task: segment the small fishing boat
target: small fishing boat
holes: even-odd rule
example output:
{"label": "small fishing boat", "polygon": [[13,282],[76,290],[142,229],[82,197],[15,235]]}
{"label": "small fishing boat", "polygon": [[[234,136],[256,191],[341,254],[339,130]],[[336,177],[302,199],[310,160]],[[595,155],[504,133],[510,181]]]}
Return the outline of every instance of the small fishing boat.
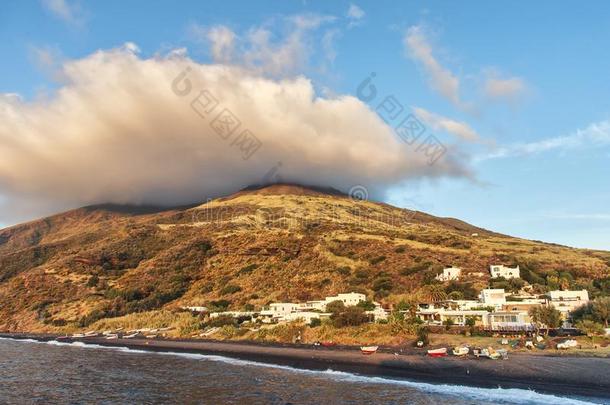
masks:
{"label": "small fishing boat", "polygon": [[91,331],[84,333],[84,336],[87,337],[96,337],[98,334],[98,332],[94,331]]}
{"label": "small fishing boat", "polygon": [[145,338],[148,339],[153,339],[157,338],[158,335],[156,334],[152,334],[148,335],[145,335]]}
{"label": "small fishing boat", "polygon": [[453,348],[452,352],[454,356],[465,356],[469,354],[470,350],[468,347],[457,347]]}
{"label": "small fishing boat", "polygon": [[572,339],[569,339],[565,341],[557,344],[557,349],[566,349],[573,348],[578,346],[578,342],[577,341]]}
{"label": "small fishing boat", "polygon": [[502,354],[490,347],[487,348],[483,348],[477,356],[478,357],[484,357],[495,360],[502,358],[503,356]]}
{"label": "small fishing boat", "polygon": [[321,346],[326,347],[331,347],[336,346],[336,343],[332,341],[324,341],[320,342]]}
{"label": "small fishing boat", "polygon": [[82,333],[76,333],[72,335],[72,338],[82,338],[86,336]]}
{"label": "small fishing boat", "polygon": [[361,349],[362,354],[366,355],[370,355],[376,353],[378,349],[378,346],[363,346],[359,349]]}
{"label": "small fishing boat", "polygon": [[500,354],[501,358],[504,360],[508,359],[508,351],[505,349],[499,349],[498,348],[497,353]]}
{"label": "small fishing boat", "polygon": [[109,334],[107,335],[106,335],[105,339],[109,340],[118,339],[118,335],[116,334]]}
{"label": "small fishing boat", "polygon": [[440,348],[436,349],[431,349],[427,351],[428,356],[433,357],[442,357],[447,356],[447,348]]}
{"label": "small fishing boat", "polygon": [[123,339],[131,339],[136,337],[136,336],[140,333],[136,332],[134,333],[133,333],[125,335],[122,336]]}

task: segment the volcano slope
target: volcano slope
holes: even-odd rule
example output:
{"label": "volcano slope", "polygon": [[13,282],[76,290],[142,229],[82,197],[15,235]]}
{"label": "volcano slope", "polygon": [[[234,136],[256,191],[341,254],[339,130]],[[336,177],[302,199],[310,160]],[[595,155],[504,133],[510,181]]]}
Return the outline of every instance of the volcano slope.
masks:
{"label": "volcano slope", "polygon": [[[455,219],[443,218],[369,201],[356,201],[336,191],[290,185],[275,185],[249,189],[193,207],[165,210],[107,205],[86,207],[5,229],[0,231],[0,331],[60,332],[85,328],[102,319],[142,313],[153,319],[155,314],[176,311],[183,306],[203,305],[219,309],[257,308],[270,302],[317,299],[341,292],[358,291],[385,304],[395,303],[408,296],[437,299],[442,295],[470,298],[489,284],[488,266],[492,263],[520,264],[523,278],[538,292],[559,288],[587,288],[592,295],[608,294],[610,287],[610,252],[579,249],[511,237],[485,230]],[[432,277],[446,265],[462,267],[464,282],[436,286]],[[504,282],[507,288],[519,288]]]}

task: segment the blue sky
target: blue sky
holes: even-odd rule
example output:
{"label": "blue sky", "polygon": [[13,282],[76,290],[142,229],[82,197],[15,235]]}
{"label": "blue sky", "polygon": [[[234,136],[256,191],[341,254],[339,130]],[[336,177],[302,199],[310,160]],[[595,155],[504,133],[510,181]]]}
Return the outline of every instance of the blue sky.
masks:
{"label": "blue sky", "polygon": [[320,20],[298,40],[306,41],[305,54],[290,71],[273,73],[309,76],[320,94],[356,94],[357,85],[372,72],[376,73],[374,84],[381,95],[394,95],[405,107],[425,113],[425,127],[447,143],[468,133],[476,135],[476,142],[460,142],[459,152],[474,175],[470,178],[449,178],[408,182],[392,188],[386,200],[396,205],[420,209],[435,215],[456,217],[476,225],[506,234],[581,247],[610,249],[610,182],[608,175],[610,156],[610,55],[607,51],[610,35],[610,4],[600,1],[582,7],[582,3],[528,2],[396,2],[384,1],[330,2],[324,1],[198,2],[130,1],[82,2],[51,0],[39,2],[4,2],[0,7],[0,93],[16,93],[28,101],[52,92],[61,86],[53,72],[64,61],[85,58],[98,50],[117,48],[128,41],[137,45],[143,58],[185,46],[193,60],[209,64],[216,56],[200,34],[221,25],[242,39],[255,27],[264,27],[272,33],[274,42],[281,45],[295,28],[286,22],[300,15]]}

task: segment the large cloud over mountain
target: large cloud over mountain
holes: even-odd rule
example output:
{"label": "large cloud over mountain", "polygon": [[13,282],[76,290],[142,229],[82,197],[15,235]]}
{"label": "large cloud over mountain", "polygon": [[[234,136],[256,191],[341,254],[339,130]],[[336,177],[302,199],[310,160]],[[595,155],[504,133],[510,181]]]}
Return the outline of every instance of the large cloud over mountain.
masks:
{"label": "large cloud over mountain", "polygon": [[[50,98],[25,102],[16,95],[0,95],[0,195],[4,198],[0,222],[11,223],[55,210],[102,202],[169,205],[193,202],[229,193],[251,184],[276,181],[279,175],[282,181],[335,187],[346,191],[355,184],[367,186],[372,196],[380,196],[388,186],[414,178],[468,175],[468,171],[449,153],[431,166],[425,154],[402,142],[374,111],[355,97],[347,95],[330,98],[318,97],[310,80],[302,76],[275,80],[236,66],[197,63],[179,51],[147,59],[139,57],[136,46],[127,45],[122,48],[97,52],[81,59],[64,62],[62,69],[63,82]],[[211,123],[226,108],[240,124],[233,134],[214,131]],[[259,149],[248,148],[252,135],[260,141]]]}

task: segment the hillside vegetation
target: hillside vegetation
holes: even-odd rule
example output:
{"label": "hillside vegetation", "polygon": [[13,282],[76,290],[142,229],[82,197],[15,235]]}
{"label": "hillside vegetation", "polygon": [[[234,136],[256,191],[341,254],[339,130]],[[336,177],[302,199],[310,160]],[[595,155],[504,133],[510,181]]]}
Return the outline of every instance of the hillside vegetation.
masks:
{"label": "hillside vegetation", "polygon": [[[182,306],[201,305],[219,309],[242,309],[262,306],[270,302],[315,299],[340,292],[357,291],[385,304],[397,303],[407,295],[426,298],[449,294],[453,297],[471,297],[489,284],[488,268],[491,263],[520,264],[522,277],[538,291],[560,288],[587,288],[593,296],[610,293],[610,252],[579,249],[509,237],[475,227],[455,219],[439,218],[378,203],[353,200],[337,193],[288,185],[277,185],[248,190],[192,208],[155,212],[110,206],[87,207],[0,231],[0,330],[70,331],[131,314],[144,314],[151,319],[164,319]],[[466,281],[439,286],[432,278],[446,265],[462,267]],[[195,326],[175,315],[189,332]],[[508,283],[498,287],[519,288]]]}

